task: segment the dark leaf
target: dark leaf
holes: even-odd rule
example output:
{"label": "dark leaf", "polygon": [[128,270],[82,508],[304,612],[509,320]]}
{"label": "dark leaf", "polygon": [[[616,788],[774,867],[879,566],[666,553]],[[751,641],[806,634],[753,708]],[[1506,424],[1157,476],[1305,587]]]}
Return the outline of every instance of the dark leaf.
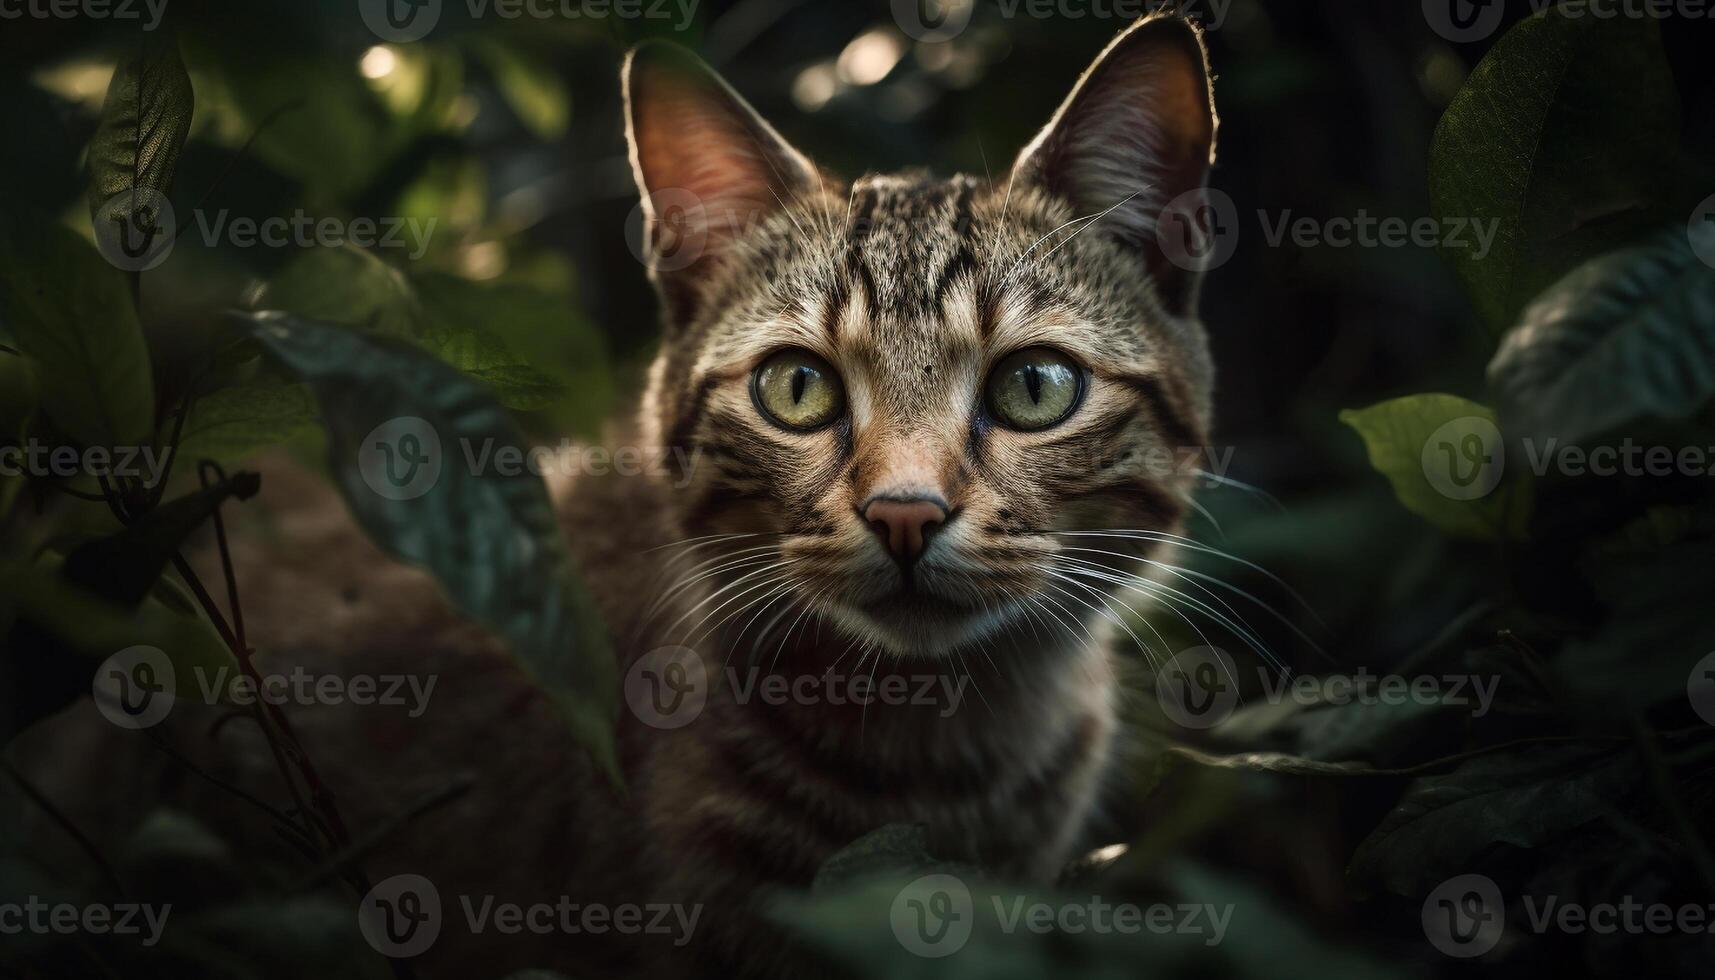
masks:
{"label": "dark leaf", "polygon": [[386,550],[435,574],[457,606],[498,632],[562,712],[580,743],[617,779],[612,732],[617,712],[617,673],[599,613],[579,580],[562,540],[548,492],[540,478],[520,469],[510,474],[470,464],[472,459],[508,448],[523,452],[524,442],[505,411],[484,387],[421,351],[368,338],[352,330],[265,311],[241,317],[273,353],[315,390],[329,434],[330,469],[352,512],[371,537]]}
{"label": "dark leaf", "polygon": [[131,54],[116,67],[89,150],[89,210],[95,223],[131,217],[128,205],[107,206],[117,198],[142,191],[164,196],[170,187],[193,116],[195,100],[191,82],[173,36],[160,32],[144,32]]}
{"label": "dark leaf", "polygon": [[1551,8],[1518,24],[1495,44],[1448,107],[1434,134],[1428,168],[1432,212],[1447,222],[1497,222],[1491,251],[1482,255],[1480,246],[1447,250],[1483,317],[1496,334],[1511,326],[1524,305],[1569,268],[1628,240],[1660,218],[1661,196],[1675,178],[1680,117],[1675,85],[1662,51],[1658,21],[1652,18],[1604,18],[1563,15]]}
{"label": "dark leaf", "polygon": [[1643,418],[1677,420],[1692,416],[1715,395],[1715,272],[1693,248],[1715,257],[1715,223],[1685,229],[1677,226],[1645,244],[1606,255],[1577,268],[1534,301],[1504,341],[1487,371],[1497,406],[1511,436],[1573,443]]}

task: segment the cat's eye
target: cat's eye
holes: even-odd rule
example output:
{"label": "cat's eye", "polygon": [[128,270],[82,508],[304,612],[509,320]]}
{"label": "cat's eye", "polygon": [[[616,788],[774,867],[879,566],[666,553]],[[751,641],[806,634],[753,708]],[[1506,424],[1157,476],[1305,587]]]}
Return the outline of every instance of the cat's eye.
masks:
{"label": "cat's eye", "polygon": [[1022,431],[1036,431],[1048,428],[1065,419],[1076,407],[1082,393],[1083,375],[1077,364],[1064,354],[1048,348],[1031,348],[1013,353],[1000,362],[987,381],[987,402],[990,415],[1005,426]]}
{"label": "cat's eye", "polygon": [[753,398],[764,415],[782,426],[801,431],[817,429],[833,421],[843,412],[845,404],[843,386],[832,368],[819,358],[805,351],[796,349],[782,351],[772,356],[755,371],[752,383]]}

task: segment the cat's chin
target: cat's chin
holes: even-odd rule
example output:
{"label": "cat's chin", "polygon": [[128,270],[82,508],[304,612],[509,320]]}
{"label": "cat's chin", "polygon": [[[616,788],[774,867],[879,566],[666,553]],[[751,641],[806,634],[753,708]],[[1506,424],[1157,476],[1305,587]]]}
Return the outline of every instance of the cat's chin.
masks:
{"label": "cat's chin", "polygon": [[998,609],[979,609],[923,593],[902,592],[871,601],[860,606],[835,609],[832,618],[846,631],[863,640],[874,643],[897,657],[943,658],[963,647],[982,641],[998,632],[1010,618],[1004,606]]}

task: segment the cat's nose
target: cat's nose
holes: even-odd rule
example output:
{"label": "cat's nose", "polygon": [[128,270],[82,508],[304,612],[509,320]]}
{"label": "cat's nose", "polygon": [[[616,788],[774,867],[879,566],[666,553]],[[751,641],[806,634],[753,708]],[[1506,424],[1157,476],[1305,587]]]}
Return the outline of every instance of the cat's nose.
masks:
{"label": "cat's nose", "polygon": [[922,553],[932,532],[947,520],[947,508],[937,500],[919,497],[908,499],[881,498],[870,501],[862,511],[863,518],[875,532],[891,555],[902,565],[909,565]]}

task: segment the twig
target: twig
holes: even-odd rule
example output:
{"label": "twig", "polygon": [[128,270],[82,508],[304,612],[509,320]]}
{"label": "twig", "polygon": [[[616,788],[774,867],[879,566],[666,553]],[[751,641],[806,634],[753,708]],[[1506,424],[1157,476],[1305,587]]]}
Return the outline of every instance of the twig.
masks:
{"label": "twig", "polygon": [[389,836],[404,826],[431,811],[466,794],[475,783],[474,777],[462,775],[425,794],[415,802],[387,819],[343,851],[333,857],[326,866],[317,870],[291,888],[293,892],[309,890],[343,873],[366,857]]}

